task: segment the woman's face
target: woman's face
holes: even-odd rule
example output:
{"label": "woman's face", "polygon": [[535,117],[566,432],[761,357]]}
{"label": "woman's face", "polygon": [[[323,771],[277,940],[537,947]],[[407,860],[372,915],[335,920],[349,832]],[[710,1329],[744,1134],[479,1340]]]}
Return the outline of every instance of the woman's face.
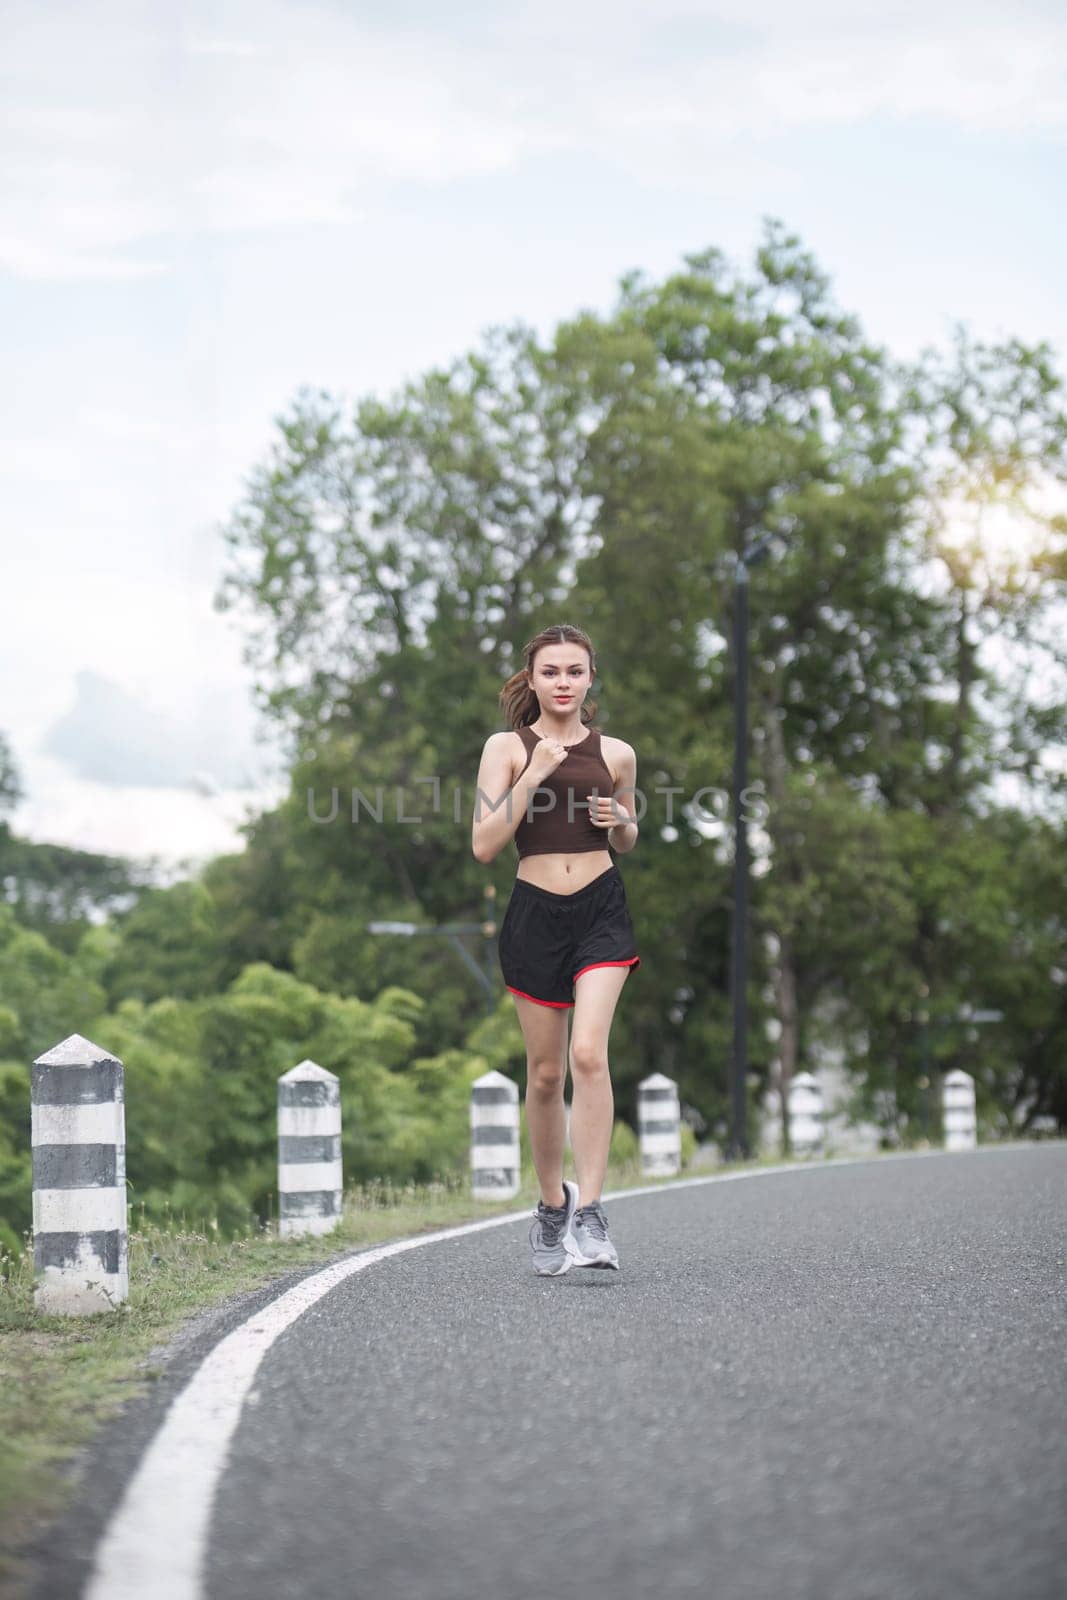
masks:
{"label": "woman's face", "polygon": [[543,646],[537,651],[529,677],[542,709],[559,715],[572,712],[580,707],[591,685],[592,673],[588,651],[580,644],[559,643]]}

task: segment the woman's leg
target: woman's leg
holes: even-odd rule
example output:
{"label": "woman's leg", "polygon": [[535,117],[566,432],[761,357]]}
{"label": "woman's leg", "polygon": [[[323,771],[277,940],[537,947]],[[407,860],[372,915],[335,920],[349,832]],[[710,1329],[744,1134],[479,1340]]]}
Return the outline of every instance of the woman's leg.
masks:
{"label": "woman's leg", "polygon": [[600,1199],[606,1170],[614,1117],[614,1102],[608,1062],[608,1039],[616,1005],[631,968],[602,965],[580,975],[575,984],[576,998],[570,1044],[570,1064],[573,1084],[570,1129],[570,1136],[580,1193],[579,1204],[583,1206]]}
{"label": "woman's leg", "polygon": [[565,1133],[564,1087],[566,1074],[568,1009],[547,1006],[513,994],[526,1048],[527,1062],[527,1084],[525,1104],[532,1156],[540,1187],[541,1198],[546,1205],[559,1206],[566,1202],[562,1186]]}

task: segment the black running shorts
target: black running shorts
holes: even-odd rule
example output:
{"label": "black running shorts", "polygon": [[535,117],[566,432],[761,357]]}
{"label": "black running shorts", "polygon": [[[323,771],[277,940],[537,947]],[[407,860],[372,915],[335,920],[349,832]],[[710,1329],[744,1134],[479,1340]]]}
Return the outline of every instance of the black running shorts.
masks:
{"label": "black running shorts", "polygon": [[626,899],[623,877],[615,863],[581,889],[567,895],[551,892],[520,878],[515,880],[499,933],[498,948],[500,965],[506,987],[513,993],[552,1007],[573,1007],[574,982],[584,972],[599,966],[639,967],[641,958],[635,953],[636,939]]}

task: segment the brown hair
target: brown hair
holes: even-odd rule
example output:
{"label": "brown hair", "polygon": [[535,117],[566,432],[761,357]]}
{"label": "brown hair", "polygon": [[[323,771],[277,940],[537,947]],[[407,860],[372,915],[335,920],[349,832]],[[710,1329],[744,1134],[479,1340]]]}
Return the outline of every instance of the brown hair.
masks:
{"label": "brown hair", "polygon": [[[500,690],[499,701],[509,727],[513,731],[534,721],[539,713],[539,701],[525,674],[532,670],[536,653],[544,646],[559,643],[574,643],[582,645],[589,653],[591,674],[595,679],[597,667],[595,651],[591,641],[583,630],[570,624],[559,624],[545,628],[523,646],[524,668],[509,678]],[[583,724],[591,724],[596,714],[598,704],[587,696],[579,710]]]}

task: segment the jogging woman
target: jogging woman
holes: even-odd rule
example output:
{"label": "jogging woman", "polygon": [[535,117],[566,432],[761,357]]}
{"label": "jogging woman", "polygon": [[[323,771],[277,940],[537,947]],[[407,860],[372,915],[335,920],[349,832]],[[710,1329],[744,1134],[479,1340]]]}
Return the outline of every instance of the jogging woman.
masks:
{"label": "jogging woman", "polygon": [[[520,861],[497,941],[505,985],[514,997],[527,1054],[526,1116],[541,1196],[530,1232],[535,1272],[544,1276],[564,1274],[572,1266],[619,1268],[601,1199],[615,1112],[608,1060],[608,1038],[617,1002],[629,972],[640,964],[623,881],[608,846],[621,854],[633,849],[639,833],[635,816],[636,756],[630,745],[591,727],[597,703],[585,703],[597,668],[592,644],[582,629],[563,623],[540,632],[523,648],[524,667],[501,688],[500,703],[511,729],[486,739],[478,774],[472,835],[474,857],[487,864],[514,838]],[[574,1010],[568,1058],[573,1085],[570,1132],[578,1183],[563,1179],[568,1012]]]}

